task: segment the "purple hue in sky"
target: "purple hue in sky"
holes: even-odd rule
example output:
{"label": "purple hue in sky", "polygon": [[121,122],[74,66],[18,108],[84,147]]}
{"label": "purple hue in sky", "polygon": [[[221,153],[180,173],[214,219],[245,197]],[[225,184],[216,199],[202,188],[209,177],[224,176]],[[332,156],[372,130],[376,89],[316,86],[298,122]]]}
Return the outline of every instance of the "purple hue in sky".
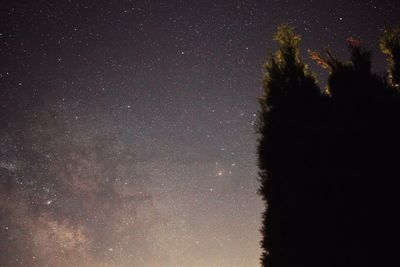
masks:
{"label": "purple hue in sky", "polygon": [[[277,26],[287,21],[303,36],[302,49],[305,58],[307,48],[322,51],[328,46],[340,58],[347,59],[346,37],[361,38],[366,47],[372,49],[376,71],[384,72],[385,60],[378,50],[377,39],[384,27],[400,25],[400,1],[394,1],[182,1],[5,1],[0,4],[0,247],[0,265],[6,267],[28,266],[87,267],[151,267],[220,267],[259,266],[259,248],[262,202],[257,194],[256,139],[254,124],[258,107],[257,99],[262,93],[262,66],[268,52],[275,47],[272,37]],[[305,59],[323,84],[325,74],[318,66]]]}

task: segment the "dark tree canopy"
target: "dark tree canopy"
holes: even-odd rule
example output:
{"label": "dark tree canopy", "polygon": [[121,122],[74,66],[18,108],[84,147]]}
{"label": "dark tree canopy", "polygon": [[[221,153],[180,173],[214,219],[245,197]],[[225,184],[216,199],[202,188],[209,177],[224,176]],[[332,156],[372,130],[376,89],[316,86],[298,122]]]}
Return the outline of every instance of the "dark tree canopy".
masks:
{"label": "dark tree canopy", "polygon": [[388,57],[388,77],[381,77],[371,72],[371,53],[363,48],[360,41],[352,38],[348,39],[350,58],[348,62],[338,61],[329,51],[326,58],[315,52],[311,52],[311,58],[330,72],[326,89],[321,90],[314,77],[300,58],[299,46],[300,38],[289,25],[279,27],[275,39],[279,45],[278,51],[265,64],[264,94],[260,100],[260,109],[257,128],[259,136],[258,151],[258,161],[261,186],[259,192],[267,204],[262,227],[262,265],[267,267],[304,266],[368,266],[377,254],[379,247],[390,234],[390,220],[396,207],[395,194],[395,182],[400,176],[398,157],[400,146],[398,119],[400,115],[399,73],[400,67],[400,31],[387,30],[381,38],[381,49]]}

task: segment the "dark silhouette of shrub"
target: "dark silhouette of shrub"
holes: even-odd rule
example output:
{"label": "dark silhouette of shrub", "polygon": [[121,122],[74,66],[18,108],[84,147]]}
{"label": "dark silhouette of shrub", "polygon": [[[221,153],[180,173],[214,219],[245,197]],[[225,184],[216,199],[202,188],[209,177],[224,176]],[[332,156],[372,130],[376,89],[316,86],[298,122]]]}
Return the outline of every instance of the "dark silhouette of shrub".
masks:
{"label": "dark silhouette of shrub", "polygon": [[347,39],[351,57],[349,62],[341,62],[328,52],[326,59],[313,51],[310,57],[330,72],[326,90],[320,90],[314,77],[300,59],[299,46],[300,38],[291,27],[284,25],[279,28],[275,38],[279,45],[277,53],[271,56],[265,67],[264,94],[260,100],[260,110],[258,118],[258,161],[261,186],[259,192],[265,201],[267,207],[263,217],[262,233],[263,237],[261,244],[263,251],[261,258],[263,266],[273,267],[296,266],[365,266],[371,263],[371,257],[378,251],[375,245],[384,242],[382,232],[389,234],[388,221],[390,215],[385,208],[392,209],[396,208],[394,185],[400,174],[396,156],[400,148],[398,118],[400,114],[400,95],[398,91],[399,50],[400,40],[398,31],[386,31],[381,40],[382,51],[388,55],[389,71],[386,79],[371,72],[371,53],[363,48],[360,41],[352,38]]}

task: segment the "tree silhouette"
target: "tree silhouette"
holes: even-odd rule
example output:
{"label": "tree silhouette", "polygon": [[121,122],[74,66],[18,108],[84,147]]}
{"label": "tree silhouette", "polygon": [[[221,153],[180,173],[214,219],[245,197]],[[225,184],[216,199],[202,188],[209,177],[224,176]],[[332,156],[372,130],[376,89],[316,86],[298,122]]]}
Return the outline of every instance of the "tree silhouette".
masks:
{"label": "tree silhouette", "polygon": [[389,68],[387,80],[371,72],[371,53],[363,48],[360,41],[352,38],[347,39],[351,57],[349,62],[340,62],[328,51],[326,59],[314,51],[310,57],[329,71],[328,85],[324,91],[320,90],[314,78],[300,58],[299,46],[300,38],[290,26],[279,26],[275,39],[280,46],[276,54],[271,56],[265,67],[264,94],[260,101],[258,132],[258,161],[261,186],[259,192],[267,206],[263,219],[261,244],[263,251],[261,258],[263,266],[367,266],[377,251],[375,244],[384,242],[383,232],[390,233],[387,220],[390,216],[387,210],[396,208],[394,184],[400,173],[396,156],[400,148],[398,118],[400,114],[400,95],[398,89],[399,54],[400,40],[398,31],[386,31],[381,40],[382,51],[388,55]]}
{"label": "tree silhouette", "polygon": [[[319,130],[319,120],[318,107],[322,101],[320,92],[315,79],[308,70],[300,58],[299,46],[300,38],[289,25],[284,25],[279,28],[274,38],[279,44],[279,49],[275,55],[271,56],[265,67],[265,73],[264,84],[265,94],[260,100],[261,110],[259,114],[259,144],[258,149],[261,184],[260,193],[269,206],[264,214],[262,247],[264,251],[261,259],[264,266],[289,266],[305,255],[306,246],[299,246],[307,237],[306,227],[311,225],[303,225],[303,218],[306,213],[311,213],[312,197],[303,195],[309,185],[314,183],[314,160],[318,160],[318,155],[314,154],[314,140],[318,138]],[[306,211],[303,207],[310,207],[310,210]]]}

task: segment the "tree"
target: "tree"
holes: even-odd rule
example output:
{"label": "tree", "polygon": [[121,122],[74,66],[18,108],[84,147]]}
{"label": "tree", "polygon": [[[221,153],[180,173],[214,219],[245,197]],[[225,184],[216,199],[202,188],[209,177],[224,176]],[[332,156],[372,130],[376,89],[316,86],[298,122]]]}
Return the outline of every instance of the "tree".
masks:
{"label": "tree", "polygon": [[400,85],[400,28],[395,29],[386,29],[384,33],[380,39],[380,47],[382,52],[387,55],[387,59],[389,66],[388,72],[389,76],[389,80],[391,83],[391,85],[399,89]]}
{"label": "tree", "polygon": [[371,53],[363,48],[360,40],[348,38],[350,57],[348,62],[339,61],[328,50],[326,58],[313,51],[311,57],[329,72],[327,89],[320,90],[315,79],[300,58],[299,46],[300,38],[290,26],[280,26],[274,39],[279,43],[279,49],[265,64],[264,94],[260,100],[258,131],[258,164],[261,185],[259,192],[266,204],[261,232],[263,236],[261,243],[263,251],[261,258],[263,266],[273,267],[298,266],[366,266],[371,264],[371,257],[379,251],[375,244],[383,244],[395,226],[390,227],[389,220],[397,206],[395,184],[400,174],[396,155],[400,149],[398,118],[400,114],[400,94],[398,88],[399,53],[400,41],[398,32],[387,30],[381,40],[382,51],[388,55],[389,69],[387,79],[371,72]]}
{"label": "tree", "polygon": [[293,28],[287,25],[279,27],[274,39],[279,43],[279,48],[275,55],[271,56],[265,67],[264,88],[264,96],[259,100],[261,108],[258,118],[258,125],[259,139],[258,152],[259,158],[258,162],[261,185],[259,192],[268,206],[264,214],[262,231],[263,237],[261,244],[263,249],[261,260],[264,266],[289,266],[293,264],[293,260],[305,256],[302,250],[307,250],[305,246],[299,247],[300,242],[306,239],[303,222],[303,214],[307,212],[304,208],[301,212],[301,207],[310,206],[309,197],[302,195],[308,185],[314,183],[313,167],[318,156],[314,153],[314,139],[318,138],[319,130],[317,129],[319,118],[317,110],[321,100],[321,94],[314,77],[308,70],[306,65],[301,61],[299,49],[300,36],[295,34]]}

